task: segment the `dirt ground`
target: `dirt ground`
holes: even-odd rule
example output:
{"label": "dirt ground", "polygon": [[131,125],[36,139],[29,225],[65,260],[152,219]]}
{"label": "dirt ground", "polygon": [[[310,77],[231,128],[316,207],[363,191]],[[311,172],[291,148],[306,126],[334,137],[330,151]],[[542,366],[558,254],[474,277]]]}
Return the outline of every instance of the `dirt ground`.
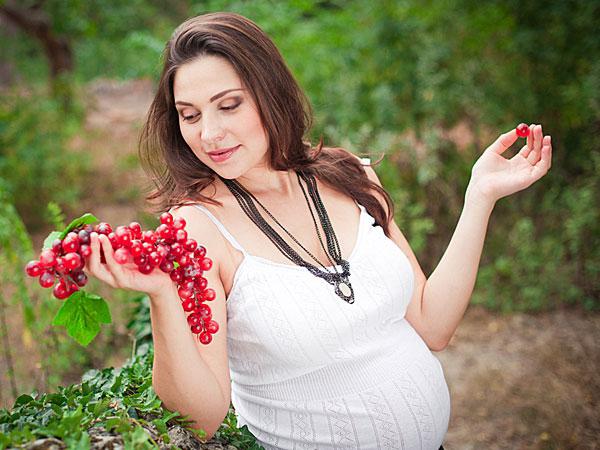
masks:
{"label": "dirt ground", "polygon": [[444,368],[452,399],[452,413],[445,446],[451,449],[564,449],[571,448],[600,449],[600,353],[598,347],[600,336],[600,317],[580,310],[558,311],[536,315],[529,314],[497,315],[479,307],[470,307],[448,348],[437,355]]}
{"label": "dirt ground", "polygon": [[[444,368],[452,399],[452,413],[445,445],[448,449],[600,449],[600,358],[600,315],[578,310],[562,310],[535,315],[529,314],[500,315],[472,305],[447,349],[436,354]],[[143,208],[143,175],[136,167],[136,142],[140,126],[151,100],[153,87],[149,81],[141,80],[123,83],[109,80],[100,80],[90,85],[87,93],[91,94],[86,125],[86,135],[73,142],[74,149],[92,153],[95,171],[93,190],[82,207],[111,223],[122,223],[141,218],[135,213]],[[3,406],[10,405],[3,358],[0,358],[0,376]],[[16,356],[25,345],[18,340],[19,333],[12,336]],[[113,359],[110,365],[119,363]]]}

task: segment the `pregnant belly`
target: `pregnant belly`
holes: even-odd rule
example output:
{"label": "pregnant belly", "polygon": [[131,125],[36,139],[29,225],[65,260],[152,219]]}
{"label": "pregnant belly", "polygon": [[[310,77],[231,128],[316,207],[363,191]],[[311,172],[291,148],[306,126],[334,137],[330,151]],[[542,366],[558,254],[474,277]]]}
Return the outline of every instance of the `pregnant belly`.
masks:
{"label": "pregnant belly", "polygon": [[440,364],[409,324],[407,328],[401,334],[403,339],[391,350],[384,352],[382,357],[370,361],[367,366],[327,368],[295,379],[267,385],[243,386],[232,384],[232,401],[238,416],[238,426],[246,425],[265,449],[278,448],[337,449],[438,449],[446,433],[450,414],[449,393]]}

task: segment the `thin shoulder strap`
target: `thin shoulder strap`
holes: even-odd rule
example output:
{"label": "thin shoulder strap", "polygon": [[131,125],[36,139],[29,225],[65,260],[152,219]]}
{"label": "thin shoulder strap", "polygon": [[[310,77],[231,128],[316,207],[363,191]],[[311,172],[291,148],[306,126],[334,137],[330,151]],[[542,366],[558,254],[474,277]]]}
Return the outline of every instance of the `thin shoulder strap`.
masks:
{"label": "thin shoulder strap", "polygon": [[207,208],[203,206],[198,204],[194,204],[194,206],[204,212],[209,218],[217,227],[223,235],[231,244],[235,248],[240,251],[246,256],[246,251],[226,228]]}

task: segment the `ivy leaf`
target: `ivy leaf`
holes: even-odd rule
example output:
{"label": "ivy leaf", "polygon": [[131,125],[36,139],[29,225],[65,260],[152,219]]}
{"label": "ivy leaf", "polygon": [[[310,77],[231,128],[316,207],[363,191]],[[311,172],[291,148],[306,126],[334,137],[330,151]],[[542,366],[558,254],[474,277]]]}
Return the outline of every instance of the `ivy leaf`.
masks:
{"label": "ivy leaf", "polygon": [[23,394],[16,398],[16,399],[14,403],[13,408],[26,404],[33,401],[34,400],[32,396],[25,394]]}
{"label": "ivy leaf", "polygon": [[89,435],[87,431],[83,431],[79,439],[66,438],[65,442],[70,450],[86,450],[91,448],[91,440]]}
{"label": "ivy leaf", "polygon": [[121,434],[129,432],[133,429],[133,425],[129,421],[127,418],[119,417],[114,417],[106,420],[106,429],[109,431]]}
{"label": "ivy leaf", "polygon": [[100,330],[100,323],[111,324],[111,315],[107,304],[104,299],[96,295],[81,290],[76,292],[66,299],[53,320],[52,324],[65,326],[69,335],[82,345],[87,346],[94,338]]}
{"label": "ivy leaf", "polygon": [[155,425],[156,428],[159,434],[163,435],[164,434],[168,434],[168,429],[166,424],[166,420],[159,418],[152,420],[151,424]]}
{"label": "ivy leaf", "polygon": [[76,410],[69,410],[64,412],[63,416],[60,421],[58,428],[63,433],[60,433],[60,437],[75,437],[79,438],[81,431],[81,423],[83,419],[83,413],[81,405],[78,405]]}
{"label": "ivy leaf", "polygon": [[103,414],[103,413],[109,409],[112,399],[108,398],[106,398],[102,400],[97,402],[93,405],[93,413],[94,417],[98,417]]}
{"label": "ivy leaf", "polygon": [[133,450],[143,448],[151,448],[150,443],[150,436],[148,432],[142,427],[138,427],[131,432],[123,435],[123,446],[125,450]]}

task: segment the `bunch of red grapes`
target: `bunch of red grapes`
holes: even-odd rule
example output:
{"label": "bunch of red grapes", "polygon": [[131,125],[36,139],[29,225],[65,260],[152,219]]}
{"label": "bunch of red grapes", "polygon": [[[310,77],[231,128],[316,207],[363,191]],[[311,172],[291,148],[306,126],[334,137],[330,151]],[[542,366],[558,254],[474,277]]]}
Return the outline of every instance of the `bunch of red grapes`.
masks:
{"label": "bunch of red grapes", "polygon": [[[51,248],[42,251],[38,260],[30,261],[25,268],[28,275],[38,278],[41,286],[47,288],[53,287],[53,295],[59,299],[65,299],[87,284],[88,279],[83,270],[85,266],[85,259],[91,255],[90,235],[93,231],[107,236],[114,250],[114,258],[120,265],[132,260],[142,274],[149,274],[157,267],[162,271],[169,274],[171,279],[176,283],[184,311],[190,314],[186,317],[191,330],[202,344],[209,344],[220,326],[212,318],[211,308],[205,303],[215,299],[215,291],[207,286],[207,280],[202,276],[204,271],[211,270],[212,260],[206,257],[206,249],[188,236],[185,227],[186,223],[183,218],[175,218],[169,213],[163,213],[160,217],[161,224],[154,230],[142,231],[140,224],[134,221],[127,226],[119,226],[114,231],[108,223],[102,222],[95,226],[89,225],[74,228],[62,239],[55,239]],[[101,254],[102,262],[105,256]]]}

